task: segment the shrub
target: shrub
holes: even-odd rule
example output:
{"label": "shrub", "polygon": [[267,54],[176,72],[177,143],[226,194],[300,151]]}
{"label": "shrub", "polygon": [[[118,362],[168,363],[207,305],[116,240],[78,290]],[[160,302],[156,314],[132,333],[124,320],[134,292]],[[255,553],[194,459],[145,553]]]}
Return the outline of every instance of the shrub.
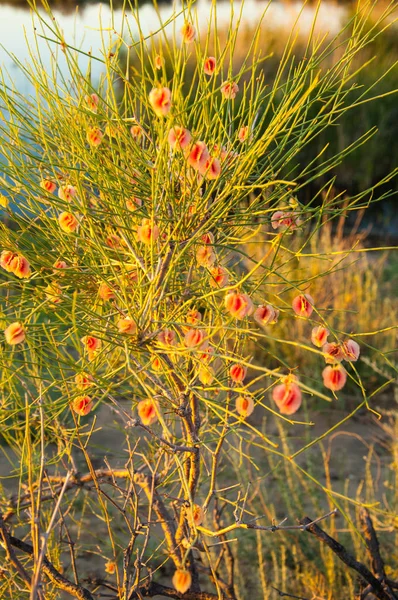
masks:
{"label": "shrub", "polygon": [[[393,174],[349,199],[331,195],[334,168],[371,135],[366,134],[328,158],[303,164],[293,178],[286,177],[301,150],[350,111],[358,70],[356,57],[379,33],[363,26],[372,9],[365,3],[336,39],[323,43],[311,32],[303,60],[294,59],[294,37],[288,42],[274,81],[265,81],[259,24],[238,72],[231,69],[240,24],[230,26],[224,47],[215,46],[214,61],[208,61],[209,38],[217,39],[215,4],[206,36],[196,29],[194,8],[183,7],[182,31],[168,36],[168,24],[160,23],[159,33],[147,38],[133,32],[134,11],[126,17],[122,32],[94,60],[102,63],[103,75],[98,84],[78,65],[83,53],[65,41],[57,23],[35,10],[35,19],[49,45],[65,55],[69,73],[58,72],[56,58],[49,73],[34,54],[28,66],[19,65],[34,88],[36,96],[27,98],[4,82],[0,94],[4,119],[2,126],[4,217],[0,230],[2,281],[1,409],[4,441],[19,478],[18,498],[2,513],[1,532],[10,571],[1,590],[13,597],[55,597],[59,588],[81,599],[110,591],[116,599],[161,595],[180,598],[238,597],[229,532],[275,530],[257,523],[258,516],[248,509],[249,486],[243,486],[245,468],[257,468],[254,450],[296,466],[304,478],[339,504],[339,497],[296,463],[295,456],[325,437],[314,438],[292,458],[278,432],[264,429],[258,420],[266,414],[300,430],[311,425],[305,416],[293,417],[303,404],[309,416],[315,399],[333,402],[347,378],[362,395],[354,412],[365,406],[373,411],[358,361],[363,334],[352,318],[347,331],[340,317],[336,327],[326,306],[319,300],[320,274],[297,270],[295,264],[311,247],[313,260],[332,260],[333,252],[313,250],[310,244],[326,222],[392,195],[388,191],[378,196],[379,185],[387,185]],[[329,174],[321,203],[300,204],[300,189]],[[269,338],[273,349],[271,360],[252,360],[250,352]],[[305,361],[282,353],[285,343],[317,358],[306,371]],[[87,557],[100,556],[102,575],[87,580]],[[327,331],[328,346],[311,344],[311,331],[323,326]],[[190,89],[184,84],[186,63],[196,57]],[[134,70],[122,70],[121,51],[135,64]],[[240,465],[233,475],[225,462],[230,454]],[[336,45],[342,57],[331,66],[327,59]],[[19,536],[11,536],[8,527],[16,518]],[[385,23],[392,9],[388,7],[376,24]],[[298,321],[305,341],[295,338]],[[62,544],[66,538],[70,557],[66,558]],[[247,251],[254,239],[260,251]],[[271,334],[276,321],[280,332],[277,338]],[[221,548],[208,541],[219,537]]]}

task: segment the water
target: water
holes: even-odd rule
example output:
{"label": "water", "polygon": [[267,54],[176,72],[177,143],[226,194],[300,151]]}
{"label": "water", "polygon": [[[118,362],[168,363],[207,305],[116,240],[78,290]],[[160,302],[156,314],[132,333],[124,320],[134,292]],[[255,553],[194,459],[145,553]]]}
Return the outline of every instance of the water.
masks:
{"label": "water", "polygon": [[[68,5],[63,9],[54,9],[53,13],[63,32],[66,43],[87,52],[91,51],[92,56],[102,56],[102,37],[107,47],[114,30],[121,31],[123,22],[127,19],[134,37],[137,33],[137,27],[133,17],[129,11],[124,16],[121,9],[115,9],[112,14],[109,6],[97,4],[88,4],[77,9]],[[34,26],[40,29],[37,17],[32,15],[28,8],[0,4],[0,66],[5,74],[5,80],[9,79],[19,92],[27,96],[34,90],[14,61],[13,56],[23,64],[31,62],[29,44],[34,55],[38,54],[35,45]],[[264,10],[268,7],[264,21],[266,28],[272,31],[282,30],[285,35],[296,23],[300,33],[306,36],[311,29],[314,17],[314,6],[303,6],[303,2],[284,2],[273,0],[270,5],[264,0],[245,0],[242,15],[243,24],[256,25]],[[321,5],[317,20],[317,33],[324,33],[336,34],[347,21],[347,9],[325,0]],[[138,11],[143,34],[147,35],[159,28],[159,19],[152,4],[143,4]],[[236,19],[240,12],[241,6],[239,2],[217,2],[217,18],[219,27],[227,26],[231,21],[231,8]],[[199,27],[204,33],[208,26],[211,4],[208,0],[199,0],[196,4]],[[50,45],[51,51],[44,40],[38,40],[43,67],[50,69],[51,64],[50,53],[58,47],[54,44]],[[162,4],[159,11],[163,22],[171,18],[180,11],[180,5]],[[92,61],[92,81],[95,86],[103,68],[100,62]],[[396,209],[393,215],[383,213],[390,224],[389,230],[397,231],[398,227]],[[58,66],[62,72],[67,72],[65,56],[58,50]],[[85,72],[89,58],[80,54],[79,61],[81,69]],[[176,18],[175,27],[178,32],[185,18],[181,15]],[[384,203],[385,209],[391,210],[398,201],[393,199],[388,203]],[[46,35],[54,40],[54,35],[47,31]]]}
{"label": "water", "polygon": [[[108,27],[120,32],[124,18],[121,9],[116,9],[112,15],[108,5],[91,4],[75,10],[69,7],[65,10],[54,9],[53,13],[63,32],[67,43],[86,51],[90,50],[94,56],[101,54],[101,33],[109,38]],[[28,8],[0,5],[0,64],[9,74],[16,88],[22,93],[28,93],[31,89],[29,84],[16,66],[9,54],[13,55],[21,62],[30,61],[28,44],[33,44],[34,39],[33,26],[39,27],[38,19],[32,16]],[[310,30],[314,16],[314,9],[309,6],[303,8],[301,2],[285,4],[275,0],[268,8],[265,20],[267,27],[274,29],[282,28],[286,30],[293,26],[301,11],[298,28],[304,34]],[[336,33],[344,21],[345,9],[330,2],[323,2],[317,20],[317,26],[320,31]],[[269,3],[264,1],[246,0],[243,9],[243,21],[253,25],[257,23]],[[144,35],[154,31],[159,27],[158,17],[151,4],[143,4],[139,10],[140,22]],[[231,16],[231,6],[236,16],[240,13],[240,2],[217,2],[218,23],[220,27],[229,23]],[[206,0],[199,0],[196,5],[200,29],[206,29],[212,4]],[[164,22],[180,11],[180,6],[168,4],[160,7],[161,18]],[[50,52],[43,40],[40,44],[40,54],[45,67],[50,67]],[[137,33],[137,27],[131,15],[127,10],[127,16],[132,32]],[[94,78],[99,75],[101,68],[100,63],[93,62]],[[176,27],[180,28],[184,19],[181,14],[176,20]],[[59,64],[62,70],[65,59],[60,53]],[[81,65],[83,70],[88,60],[81,56]]]}

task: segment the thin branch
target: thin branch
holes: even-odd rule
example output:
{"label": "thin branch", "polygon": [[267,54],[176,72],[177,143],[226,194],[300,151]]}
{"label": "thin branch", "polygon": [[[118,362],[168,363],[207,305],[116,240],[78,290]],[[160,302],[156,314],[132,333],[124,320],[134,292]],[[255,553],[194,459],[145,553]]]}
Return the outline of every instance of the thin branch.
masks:
{"label": "thin branch", "polygon": [[217,531],[211,531],[201,526],[197,526],[196,529],[205,535],[211,537],[218,537],[236,529],[253,529],[263,531],[268,531],[275,532],[281,530],[298,530],[305,531],[312,525],[317,523],[329,517],[337,514],[337,509],[334,510],[312,521],[311,520],[307,523],[303,523],[299,525],[282,525],[286,521],[286,517],[281,523],[268,526],[262,526],[240,521]]}
{"label": "thin branch", "polygon": [[134,482],[142,488],[149,502],[156,514],[160,522],[168,549],[170,556],[178,569],[182,566],[182,558],[181,551],[178,547],[175,536],[176,532],[174,523],[171,519],[169,514],[164,504],[155,489],[154,481],[153,477],[138,473],[134,474]]}
{"label": "thin branch", "polygon": [[8,561],[11,563],[22,579],[26,584],[29,590],[31,587],[31,583],[30,578],[23,566],[18,559],[13,549],[9,534],[5,526],[4,521],[2,516],[0,514],[0,536],[2,540],[2,544],[5,550]]}
{"label": "thin branch", "polygon": [[362,526],[367,547],[373,570],[377,577],[382,580],[386,580],[386,576],[384,568],[384,563],[381,557],[380,552],[379,544],[369,512],[364,508],[360,513],[360,519]]}
{"label": "thin branch", "polygon": [[[51,517],[50,522],[45,533],[41,537],[41,547],[35,569],[32,585],[31,596],[32,600],[34,600],[36,596],[38,588],[40,584],[40,574],[41,568],[47,548],[48,539],[54,525],[57,514],[59,510],[62,499],[72,474],[69,471],[66,476]],[[41,483],[39,488],[40,492],[42,488]]]}
{"label": "thin branch", "polygon": [[[40,584],[40,571],[42,559],[45,553],[46,537],[42,548],[42,552],[40,552],[40,523],[42,492],[42,488],[45,471],[45,449],[44,416],[42,399],[41,384],[40,385],[40,391],[38,400],[40,420],[40,463],[39,480],[37,498],[35,509],[35,515],[32,522],[34,529],[38,555],[36,560],[34,560],[34,570],[30,593],[30,600],[36,600],[37,599],[42,600],[43,596],[42,590]],[[31,499],[32,503],[32,507],[34,506],[32,493]]]}
{"label": "thin branch", "polygon": [[187,446],[174,444],[170,442],[161,436],[157,434],[149,427],[145,425],[138,419],[133,419],[126,425],[133,427],[140,427],[146,431],[152,436],[159,440],[163,444],[170,448],[174,452],[197,453],[198,449],[197,447]]}
{"label": "thin branch", "polygon": [[310,600],[307,598],[301,597],[295,595],[289,594],[291,593],[284,592],[275,587],[271,585],[270,587],[276,591],[280,597],[287,597],[292,598],[298,600]]}
{"label": "thin branch", "polygon": [[[132,475],[131,471],[127,469],[98,469],[91,473],[87,473],[83,475],[76,473],[72,474],[65,488],[65,492],[76,487],[83,487],[88,483],[93,481],[94,476],[98,479],[111,479],[115,478],[126,479],[130,479]],[[30,506],[30,501],[24,502],[18,502],[18,498],[14,503],[12,500],[12,507],[4,514],[3,519],[6,523],[17,511]],[[48,476],[47,479],[59,488],[56,493],[59,493],[65,482],[65,476]],[[54,499],[55,492],[52,489],[49,494],[42,496],[41,500],[46,501]],[[25,500],[30,498],[30,493],[20,499],[21,500]]]}
{"label": "thin branch", "polygon": [[371,561],[373,571],[377,577],[383,584],[387,592],[392,598],[396,597],[393,591],[394,587],[387,579],[383,561],[380,552],[379,542],[368,509],[363,509],[360,514],[360,519],[362,526],[369,556]]}
{"label": "thin branch", "polygon": [[[42,563],[42,570],[51,581],[55,584],[57,588],[61,589],[67,592],[71,595],[79,600],[94,600],[94,598],[90,592],[85,588],[72,582],[59,573],[48,559],[44,556]],[[29,544],[13,536],[9,536],[10,544],[25,553],[33,556],[34,552],[33,547]]]}
{"label": "thin branch", "polygon": [[305,517],[299,522],[307,527],[305,529],[319,539],[318,540],[329,547],[345,564],[359,573],[366,582],[372,586],[374,595],[380,600],[394,600],[396,597],[392,595],[384,588],[382,583],[375,577],[367,567],[358,561],[338,542],[331,537],[317,525],[308,517]]}
{"label": "thin branch", "polygon": [[[145,586],[141,586],[138,590],[133,590],[129,597],[129,600],[138,600],[143,597],[150,597],[161,596],[178,600],[220,600],[219,596],[208,592],[197,592],[189,591],[182,594],[173,589],[154,582],[149,582]],[[222,600],[232,600],[226,597],[225,596]]]}

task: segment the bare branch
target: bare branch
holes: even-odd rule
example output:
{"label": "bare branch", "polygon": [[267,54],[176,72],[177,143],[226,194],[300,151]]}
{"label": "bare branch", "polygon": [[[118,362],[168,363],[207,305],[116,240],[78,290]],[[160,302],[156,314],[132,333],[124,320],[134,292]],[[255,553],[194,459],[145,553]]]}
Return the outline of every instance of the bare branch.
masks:
{"label": "bare branch", "polygon": [[[181,600],[220,600],[220,596],[207,592],[197,592],[189,591],[182,594],[173,589],[154,582],[149,582],[145,586],[141,586],[138,590],[133,590],[129,597],[129,600],[138,600],[143,597],[150,597],[161,596]],[[221,600],[232,600],[224,596]]]}
{"label": "bare branch", "polygon": [[344,547],[325,532],[308,517],[305,517],[299,522],[306,526],[306,530],[317,537],[320,541],[326,545],[347,565],[358,573],[366,582],[372,586],[374,595],[381,600],[393,600],[397,597],[391,594],[383,585],[382,582],[377,579],[366,566],[356,560]]}
{"label": "bare branch", "polygon": [[[65,591],[79,600],[94,600],[94,598],[90,592],[85,588],[72,582],[59,573],[52,564],[46,557],[43,557],[42,566],[43,571],[56,587]],[[9,536],[10,544],[23,552],[33,556],[34,551],[31,545],[13,536]]]}
{"label": "bare branch", "polygon": [[217,531],[211,531],[201,526],[197,526],[197,530],[209,537],[218,537],[236,529],[251,529],[274,532],[281,530],[299,530],[303,531],[309,528],[310,525],[315,524],[329,517],[337,514],[337,509],[334,510],[312,521],[310,520],[307,524],[303,523],[299,525],[283,525],[287,518],[283,519],[281,523],[268,526],[262,526],[244,522],[238,520],[237,522],[231,525]]}
{"label": "bare branch", "polygon": [[[112,483],[113,479],[132,479],[132,472],[128,469],[102,469],[102,468],[86,474],[74,473],[70,478],[65,487],[65,492],[77,487],[84,488],[85,485],[93,481],[95,476],[96,479],[105,479],[104,483]],[[24,496],[11,502],[12,507],[4,514],[3,519],[5,523],[19,510],[30,507],[30,492]],[[42,497],[42,501],[52,500],[60,491],[64,485],[65,480],[65,476],[47,476],[46,478],[50,484],[54,484],[58,487],[57,491],[51,488],[50,492]],[[140,470],[136,469],[136,475]]]}
{"label": "bare branch", "polygon": [[298,600],[308,600],[310,599],[299,596],[293,595],[289,593],[284,592],[275,587],[271,585],[270,587],[276,591],[280,597],[287,597],[292,598]]}
{"label": "bare branch", "polygon": [[0,535],[2,540],[2,544],[5,549],[7,558],[8,560],[13,566],[27,586],[30,590],[31,582],[29,576],[23,566],[18,559],[12,547],[12,543],[8,532],[5,526],[4,521],[2,516],[0,514]]}
{"label": "bare branch", "polygon": [[[68,472],[65,478],[62,488],[60,492],[48,526],[46,531],[41,537],[41,548],[39,554],[38,559],[35,566],[35,571],[32,584],[31,596],[33,600],[34,600],[36,596],[37,590],[40,584],[40,575],[41,567],[47,549],[47,545],[48,539],[55,522],[56,516],[59,510],[62,499],[67,487],[71,474],[72,473]],[[41,484],[39,489],[41,492]]]}
{"label": "bare branch", "polygon": [[379,544],[369,512],[364,508],[360,513],[360,519],[364,533],[366,543],[373,570],[377,577],[382,580],[386,580],[386,576],[384,568],[384,563],[381,557],[380,552]]}

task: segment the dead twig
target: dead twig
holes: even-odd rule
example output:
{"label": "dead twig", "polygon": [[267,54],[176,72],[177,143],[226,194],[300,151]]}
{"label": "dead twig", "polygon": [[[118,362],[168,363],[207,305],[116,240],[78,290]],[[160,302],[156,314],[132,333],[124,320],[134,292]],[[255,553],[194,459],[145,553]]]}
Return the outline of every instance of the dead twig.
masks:
{"label": "dead twig", "polygon": [[316,537],[320,541],[327,546],[348,566],[353,569],[371,586],[372,586],[374,595],[381,600],[395,600],[396,597],[390,590],[386,589],[382,582],[363,564],[358,561],[338,542],[330,536],[308,517],[305,517],[300,520],[300,524],[305,525],[305,529]]}
{"label": "dead twig", "polygon": [[[173,589],[154,582],[147,582],[149,583],[141,587],[137,590],[132,590],[128,600],[138,600],[143,597],[155,597],[157,595],[178,600],[220,600],[220,596],[207,592],[203,592],[189,591],[182,594]],[[230,598],[222,597],[222,600],[231,600]]]}
{"label": "dead twig", "polygon": [[337,509],[334,510],[314,520],[311,520],[307,523],[300,522],[300,525],[284,525],[287,519],[288,518],[283,519],[279,524],[275,524],[268,526],[262,526],[251,523],[248,523],[238,520],[234,523],[217,531],[211,531],[201,526],[197,526],[196,529],[206,536],[213,537],[219,537],[227,533],[236,529],[250,529],[274,532],[281,530],[299,530],[303,531],[309,528],[310,525],[315,524],[329,517],[337,514]]}
{"label": "dead twig", "polygon": [[[65,492],[76,487],[84,487],[87,483],[91,483],[94,477],[97,479],[131,479],[131,471],[128,469],[98,469],[92,472],[81,475],[80,473],[75,473],[71,475],[65,487]],[[59,494],[63,487],[65,480],[65,476],[47,476],[46,478],[50,484],[53,484],[59,488],[57,489],[50,488],[50,493],[43,495],[41,499],[42,502],[52,500]],[[12,506],[3,516],[4,522],[7,522],[17,511],[31,506],[30,500],[30,493],[29,493],[19,499],[24,501],[23,502],[13,501],[11,502]],[[25,502],[24,500],[29,500]]]}
{"label": "dead twig", "polygon": [[369,512],[365,509],[363,509],[360,514],[360,519],[364,534],[368,552],[371,562],[373,571],[379,579],[385,581],[386,577],[384,567],[384,563],[381,557],[380,552],[379,544]]}
{"label": "dead twig", "polygon": [[[90,592],[85,588],[72,582],[59,573],[52,564],[46,557],[43,557],[42,564],[42,569],[45,574],[52,582],[56,587],[65,591],[79,600],[94,600],[94,598]],[[34,554],[34,550],[31,545],[13,536],[9,536],[10,544],[14,547],[31,556]]]}
{"label": "dead twig", "polygon": [[287,597],[292,598],[298,600],[308,600],[310,599],[306,598],[303,597],[290,594],[291,593],[284,592],[275,587],[271,585],[270,587],[276,591],[280,597]]}
{"label": "dead twig", "polygon": [[18,559],[13,549],[12,544],[10,537],[3,520],[3,518],[0,514],[0,536],[2,541],[2,545],[5,550],[7,559],[13,566],[27,586],[29,590],[31,586],[31,582],[28,574]]}
{"label": "dead twig", "polygon": [[[46,532],[41,535],[41,546],[38,558],[35,565],[35,570],[33,579],[32,583],[31,596],[32,600],[36,598],[37,591],[40,584],[40,577],[41,569],[44,558],[47,548],[48,539],[53,528],[57,514],[59,510],[62,499],[67,487],[71,474],[69,471],[66,476],[61,490],[58,496],[58,499],[55,506],[48,526]],[[41,486],[40,484],[39,490],[41,490]]]}
{"label": "dead twig", "polygon": [[[381,556],[379,542],[368,509],[363,509],[360,514],[360,519],[363,531],[372,568],[377,578],[381,581],[385,588],[387,593],[391,595],[391,599],[396,597],[393,591],[394,588],[397,589],[396,583],[387,579],[384,566],[384,562]],[[366,590],[362,593],[365,594]]]}

